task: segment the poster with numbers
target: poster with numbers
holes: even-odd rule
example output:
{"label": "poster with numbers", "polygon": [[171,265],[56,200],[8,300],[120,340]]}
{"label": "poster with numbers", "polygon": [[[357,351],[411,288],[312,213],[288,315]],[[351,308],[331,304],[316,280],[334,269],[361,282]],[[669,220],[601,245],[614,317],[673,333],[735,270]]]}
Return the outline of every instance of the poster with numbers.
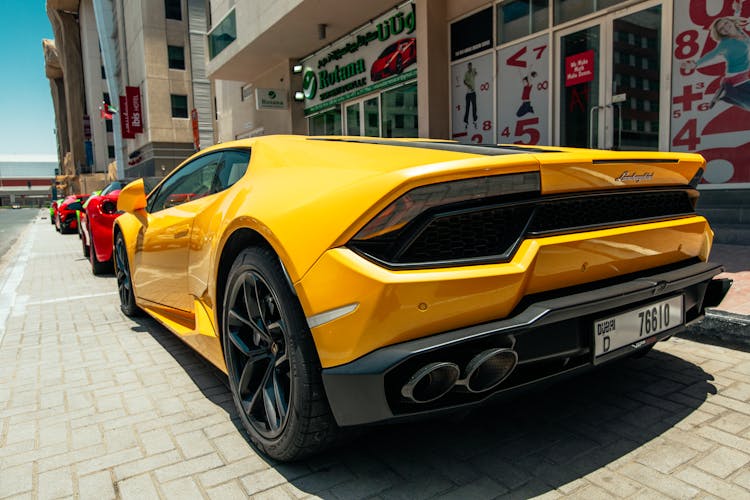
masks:
{"label": "poster with numbers", "polygon": [[493,121],[493,109],[494,105],[493,88],[493,54],[489,53],[484,55],[454,64],[451,69],[452,122],[452,138],[462,143],[495,143],[495,129]]}
{"label": "poster with numbers", "polygon": [[548,102],[550,88],[549,79],[549,57],[548,36],[543,36],[501,49],[498,53],[497,73],[498,95],[498,142],[534,145],[549,145],[548,130],[549,117]]}
{"label": "poster with numbers", "polygon": [[750,0],[686,0],[685,7],[675,8],[674,13],[671,121],[671,150],[702,153],[708,163],[703,181],[714,184],[750,182],[750,80]]}

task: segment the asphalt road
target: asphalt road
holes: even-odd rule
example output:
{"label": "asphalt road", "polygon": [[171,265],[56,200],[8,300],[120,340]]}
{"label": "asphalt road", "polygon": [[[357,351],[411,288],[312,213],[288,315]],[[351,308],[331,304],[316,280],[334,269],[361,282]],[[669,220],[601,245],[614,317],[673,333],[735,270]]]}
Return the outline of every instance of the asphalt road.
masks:
{"label": "asphalt road", "polygon": [[41,216],[45,216],[49,222],[48,210],[46,211],[35,208],[24,208],[20,209],[0,209],[0,260],[4,255],[10,249],[24,229],[34,220]]}

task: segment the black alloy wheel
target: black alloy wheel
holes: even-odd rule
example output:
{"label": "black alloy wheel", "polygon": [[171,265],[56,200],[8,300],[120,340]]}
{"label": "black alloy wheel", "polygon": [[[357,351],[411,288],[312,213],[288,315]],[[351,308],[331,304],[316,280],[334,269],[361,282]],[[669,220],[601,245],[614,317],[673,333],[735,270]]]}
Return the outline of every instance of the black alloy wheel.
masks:
{"label": "black alloy wheel", "polygon": [[[130,270],[125,242],[122,234],[118,233],[116,239],[114,253],[115,271],[120,301],[120,308],[125,315],[130,317],[140,315],[140,310],[136,304],[133,290]],[[90,248],[90,253],[95,254],[94,249]]]}
{"label": "black alloy wheel", "polygon": [[249,248],[239,254],[229,274],[222,308],[222,342],[231,391],[242,422],[253,443],[270,457],[279,460],[295,460],[316,452],[330,445],[337,430],[322,387],[320,362],[299,303],[287,284],[278,260],[271,251],[261,248]]}

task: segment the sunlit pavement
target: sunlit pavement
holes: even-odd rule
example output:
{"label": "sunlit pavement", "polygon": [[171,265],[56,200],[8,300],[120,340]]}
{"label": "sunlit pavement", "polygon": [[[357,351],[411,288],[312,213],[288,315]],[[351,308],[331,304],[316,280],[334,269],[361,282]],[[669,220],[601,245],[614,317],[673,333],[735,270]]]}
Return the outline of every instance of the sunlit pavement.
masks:
{"label": "sunlit pavement", "polygon": [[2,268],[0,318],[0,497],[158,498],[295,498],[313,496],[328,498],[481,498],[538,496],[580,498],[642,497],[653,498],[750,498],[750,354],[747,349],[695,342],[689,335],[662,343],[646,358],[627,361],[516,400],[493,404],[469,415],[401,425],[370,428],[349,443],[311,460],[291,465],[277,465],[258,456],[238,428],[224,376],[151,319],[131,320],[120,314],[114,276],[93,277],[76,235],[58,235],[46,219],[39,218],[13,247],[11,263]]}

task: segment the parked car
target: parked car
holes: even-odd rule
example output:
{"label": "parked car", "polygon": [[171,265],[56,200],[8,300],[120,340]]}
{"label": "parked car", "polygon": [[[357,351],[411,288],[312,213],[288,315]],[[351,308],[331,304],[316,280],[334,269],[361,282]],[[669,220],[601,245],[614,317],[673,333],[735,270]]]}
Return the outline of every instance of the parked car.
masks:
{"label": "parked car", "polygon": [[402,73],[403,69],[417,61],[416,38],[403,38],[386,47],[376,60],[371,67],[371,80],[376,81]]}
{"label": "parked car", "polygon": [[14,209],[18,209],[22,208],[20,204],[15,203],[11,205],[11,208]]}
{"label": "parked car", "polygon": [[58,205],[64,201],[64,197],[59,199],[55,200],[51,203],[49,211],[50,215],[50,221],[52,225],[56,224],[57,213],[57,209]]}
{"label": "parked car", "polygon": [[83,239],[83,229],[85,214],[85,210],[87,205],[91,200],[93,198],[99,195],[103,190],[95,190],[89,195],[88,199],[83,202],[81,210],[77,210],[76,212],[77,228],[79,239]]}
{"label": "parked car", "polygon": [[700,174],[706,164],[700,155],[683,153],[620,152],[550,147],[468,145],[442,140],[268,136],[221,144],[199,152],[178,166],[147,198],[141,181],[131,183],[120,192],[118,208],[126,213],[114,221],[115,268],[122,312],[132,316],[144,309],[226,373],[241,422],[255,445],[276,460],[293,460],[326,448],[338,434],[339,428],[453,411],[631,355],[643,354],[655,343],[678,333],[724,297],[729,281],[714,278],[723,268],[708,261],[713,235],[706,219],[695,212]]}
{"label": "parked car", "polygon": [[[81,234],[83,253],[90,260],[92,273],[96,275],[108,272],[112,265],[112,230],[115,219],[123,213],[117,210],[117,202],[121,189],[135,179],[121,179],[112,182],[108,185],[98,194],[89,198],[84,204],[81,213]],[[158,182],[158,178],[151,177],[144,180],[147,192]]]}
{"label": "parked car", "polygon": [[[81,209],[81,205],[88,198],[88,194],[76,194],[65,197],[62,202],[58,203],[55,216],[56,230],[63,234],[68,233],[77,232],[78,223],[76,211]],[[80,203],[74,205],[75,201]]]}

